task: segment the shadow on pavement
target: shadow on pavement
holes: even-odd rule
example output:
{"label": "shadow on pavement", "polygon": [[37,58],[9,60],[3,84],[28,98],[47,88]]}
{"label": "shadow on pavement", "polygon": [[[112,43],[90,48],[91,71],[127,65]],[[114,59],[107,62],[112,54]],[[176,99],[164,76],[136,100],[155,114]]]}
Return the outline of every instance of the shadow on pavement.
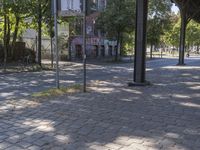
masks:
{"label": "shadow on pavement", "polygon": [[[99,149],[97,150],[110,149],[129,149],[133,150],[142,149],[147,150],[149,149],[178,150],[182,149],[187,150],[196,150],[200,149],[200,105],[199,96],[200,84],[199,79],[200,67],[194,66],[186,66],[182,67],[172,66],[152,69],[147,72],[148,79],[154,84],[152,86],[142,87],[134,87],[130,88],[126,87],[127,77],[122,75],[127,71],[117,74],[112,74],[112,78],[107,80],[91,80],[91,84],[89,92],[85,94],[81,93],[74,95],[67,95],[59,97],[46,98],[42,101],[36,101],[25,99],[1,101],[0,110],[0,148],[21,149],[55,149],[78,150]],[[130,73],[132,71],[126,70]]]}

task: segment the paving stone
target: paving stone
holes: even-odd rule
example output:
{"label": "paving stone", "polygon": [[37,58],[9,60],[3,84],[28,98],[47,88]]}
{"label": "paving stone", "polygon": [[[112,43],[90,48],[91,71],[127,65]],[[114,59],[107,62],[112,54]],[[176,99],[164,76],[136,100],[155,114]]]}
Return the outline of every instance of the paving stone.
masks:
{"label": "paving stone", "polygon": [[[144,87],[127,87],[128,79],[132,73],[132,64],[128,64],[92,65],[88,64],[89,71],[94,81],[90,80],[91,87],[88,87],[89,93],[79,93],[57,97],[50,97],[35,101],[31,97],[19,98],[11,100],[4,99],[0,100],[0,149],[14,149],[38,150],[42,149],[53,150],[105,150],[180,150],[200,150],[200,126],[199,117],[200,112],[198,103],[200,95],[198,90],[192,90],[199,86],[200,61],[195,61],[199,66],[189,66],[181,67],[166,65],[177,61],[170,59],[171,62],[166,62],[167,60],[155,60],[157,63],[150,62],[147,66],[154,70],[147,72],[147,79],[154,83],[152,86]],[[14,78],[20,86],[22,91],[27,91],[20,84],[26,84],[25,88],[31,91],[33,87],[29,87],[27,84],[36,79],[44,85],[43,80],[47,80],[46,73],[53,79],[54,73],[48,72],[42,72],[26,74],[22,73],[0,77],[1,82],[8,82],[12,85],[17,83],[7,78]],[[80,70],[68,66],[64,69],[72,69],[69,71],[61,71],[62,82],[68,81],[68,74],[74,72],[75,75],[80,74]],[[10,110],[14,106],[19,110]],[[190,75],[183,78],[184,73]],[[14,90],[11,86],[7,91]],[[0,93],[5,90],[0,87]],[[94,80],[101,78],[98,82]]]}
{"label": "paving stone", "polygon": [[5,135],[0,135],[0,143],[4,140],[8,138],[8,136],[4,134]]}
{"label": "paving stone", "polygon": [[32,145],[32,143],[29,143],[27,142],[22,141],[16,144],[25,149],[26,149]]}
{"label": "paving stone", "polygon": [[[127,146],[128,146],[136,142],[136,140],[130,139],[127,140],[123,139],[118,139],[114,141],[116,143],[120,145]],[[142,143],[142,139],[141,142],[138,143]]]}
{"label": "paving stone", "polygon": [[12,144],[5,141],[3,142],[1,142],[0,145],[0,149],[5,149],[12,146]]}
{"label": "paving stone", "polygon": [[5,149],[8,150],[26,150],[22,148],[17,146],[12,146]]}
{"label": "paving stone", "polygon": [[112,150],[114,149],[103,146],[97,145],[93,145],[89,147],[89,149],[94,150]]}
{"label": "paving stone", "polygon": [[42,149],[38,146],[35,145],[28,147],[28,150],[40,150]]}

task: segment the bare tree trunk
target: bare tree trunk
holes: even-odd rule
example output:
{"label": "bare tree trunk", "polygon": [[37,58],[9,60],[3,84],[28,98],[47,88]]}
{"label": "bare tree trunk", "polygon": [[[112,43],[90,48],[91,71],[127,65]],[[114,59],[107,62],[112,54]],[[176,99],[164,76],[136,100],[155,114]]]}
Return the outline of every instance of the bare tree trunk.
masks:
{"label": "bare tree trunk", "polygon": [[118,53],[120,41],[120,32],[118,32],[117,35],[117,47],[115,53],[115,61],[118,61]]}
{"label": "bare tree trunk", "polygon": [[199,53],[199,45],[197,45],[197,51],[196,49],[198,55]]}
{"label": "bare tree trunk", "polygon": [[[70,62],[72,60],[71,51],[71,32],[69,32],[68,43],[68,56],[69,54],[68,58]],[[69,30],[72,31],[73,29],[71,23],[69,23]]]}
{"label": "bare tree trunk", "polygon": [[123,33],[121,33],[120,38],[120,56],[124,55],[123,54],[123,50],[122,52],[123,48]]}
{"label": "bare tree trunk", "polygon": [[39,0],[38,3],[38,50],[37,57],[38,61],[37,59],[38,62],[37,62],[41,67],[41,55],[42,41],[42,36],[41,38],[42,34],[42,14],[41,1]]}
{"label": "bare tree trunk", "polygon": [[14,57],[14,51],[16,43],[18,33],[19,27],[20,17],[17,15],[15,15],[16,20],[14,33],[13,36],[12,44],[11,49],[11,56],[13,60]]}
{"label": "bare tree trunk", "polygon": [[49,28],[50,34],[50,40],[51,48],[50,52],[51,62],[51,68],[55,67],[53,66],[54,64],[54,57],[53,44],[53,40],[54,34],[53,29],[53,25],[52,20],[53,22],[52,16],[50,16],[50,30]]}
{"label": "bare tree trunk", "polygon": [[68,39],[68,49],[69,61],[73,60],[72,59],[71,44],[71,40],[72,41],[70,37]]}
{"label": "bare tree trunk", "polygon": [[51,68],[53,68],[54,59],[53,55],[54,57],[53,52],[53,38],[52,37],[50,38],[51,42],[50,40],[51,44]]}
{"label": "bare tree trunk", "polygon": [[4,15],[4,71],[6,72],[7,58],[7,48],[6,44],[7,40],[7,17],[8,16]]}
{"label": "bare tree trunk", "polygon": [[8,52],[10,49],[10,43],[11,33],[11,29],[10,20],[8,16],[7,17],[7,31],[6,40],[7,54],[7,58],[8,56]]}
{"label": "bare tree trunk", "polygon": [[153,57],[153,44],[151,42],[150,51],[150,59],[154,58]]}

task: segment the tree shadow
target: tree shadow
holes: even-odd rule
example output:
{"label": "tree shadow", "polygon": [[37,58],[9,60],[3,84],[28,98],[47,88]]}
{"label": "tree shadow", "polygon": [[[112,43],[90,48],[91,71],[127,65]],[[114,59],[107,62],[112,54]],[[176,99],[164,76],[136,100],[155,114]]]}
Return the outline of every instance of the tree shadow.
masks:
{"label": "tree shadow", "polygon": [[107,149],[118,149],[122,148],[137,149],[155,149],[173,150],[180,149],[191,150],[200,148],[200,112],[199,93],[198,88],[200,67],[189,66],[183,67],[174,67],[176,66],[151,69],[146,73],[148,78],[153,84],[152,86],[142,87],[135,87],[131,88],[126,86],[127,79],[131,74],[131,69],[121,66],[122,72],[111,68],[103,72],[111,70],[116,73],[106,80],[91,80],[90,87],[88,93],[81,93],[73,95],[66,95],[59,97],[46,98],[42,101],[38,100],[23,99],[19,100],[9,100],[1,102],[0,111],[0,147],[10,147],[14,146],[26,149],[32,147],[44,149],[55,149],[57,148],[70,150]]}

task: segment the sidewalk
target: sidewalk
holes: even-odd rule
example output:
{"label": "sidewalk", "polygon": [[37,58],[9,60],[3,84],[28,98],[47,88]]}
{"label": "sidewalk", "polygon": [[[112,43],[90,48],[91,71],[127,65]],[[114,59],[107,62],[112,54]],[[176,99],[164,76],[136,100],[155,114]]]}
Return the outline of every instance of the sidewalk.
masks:
{"label": "sidewalk", "polygon": [[152,81],[153,85],[145,87],[134,87],[130,88],[125,84],[129,81],[126,76],[114,74],[112,79],[98,81],[94,79],[88,93],[80,93],[78,94],[45,99],[42,101],[27,98],[16,100],[6,100],[0,102],[0,149],[11,150],[25,149],[28,150],[39,150],[37,149],[52,150],[62,149],[69,150],[161,150],[200,150],[200,99],[200,62],[195,64],[189,64],[183,67],[171,66],[159,68],[149,69],[147,73],[148,81]]}

